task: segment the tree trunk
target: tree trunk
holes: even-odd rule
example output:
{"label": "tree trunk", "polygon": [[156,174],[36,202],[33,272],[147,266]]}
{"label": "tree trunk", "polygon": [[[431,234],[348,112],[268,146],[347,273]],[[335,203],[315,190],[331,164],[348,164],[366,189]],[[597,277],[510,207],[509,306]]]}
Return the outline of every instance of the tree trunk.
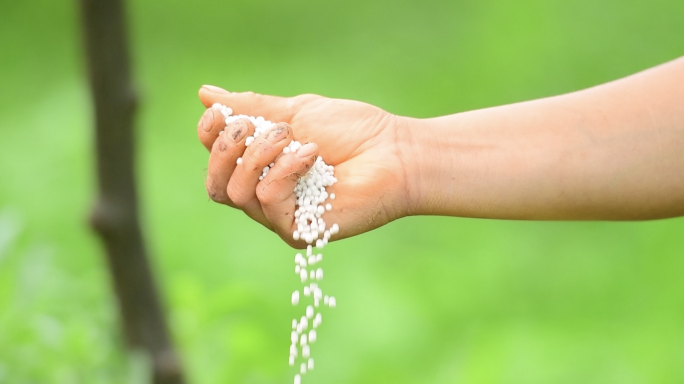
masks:
{"label": "tree trunk", "polygon": [[131,80],[125,30],[123,0],[80,0],[81,14],[90,84],[95,110],[95,133],[99,195],[91,216],[91,224],[103,242],[114,288],[118,301],[123,329],[129,348],[142,350],[148,354],[152,363],[155,384],[180,384],[184,382],[181,366],[170,340],[161,305],[155,286],[138,219],[134,168],[134,116],[138,99]]}

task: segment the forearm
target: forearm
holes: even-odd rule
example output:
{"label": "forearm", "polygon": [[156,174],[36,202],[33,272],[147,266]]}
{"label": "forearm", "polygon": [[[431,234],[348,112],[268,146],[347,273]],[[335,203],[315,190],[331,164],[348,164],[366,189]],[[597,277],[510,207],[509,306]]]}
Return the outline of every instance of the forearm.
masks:
{"label": "forearm", "polygon": [[429,214],[509,219],[588,220],[630,220],[649,219],[684,215],[684,60],[680,59],[633,76],[572,94],[424,120],[413,120],[402,140],[406,146],[402,153],[408,154],[410,213]]}

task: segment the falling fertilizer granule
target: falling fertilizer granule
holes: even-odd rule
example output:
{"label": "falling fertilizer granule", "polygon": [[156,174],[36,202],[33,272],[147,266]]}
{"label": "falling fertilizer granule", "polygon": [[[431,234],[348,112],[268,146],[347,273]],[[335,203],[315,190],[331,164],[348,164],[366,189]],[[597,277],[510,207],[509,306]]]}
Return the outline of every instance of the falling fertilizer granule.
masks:
{"label": "falling fertilizer granule", "polygon": [[[299,372],[294,377],[294,384],[300,384],[302,376],[308,371],[314,369],[314,361],[310,346],[317,341],[317,330],[322,321],[322,315],[318,310],[322,304],[332,308],[336,307],[336,298],[324,294],[318,283],[323,279],[323,269],[319,266],[323,257],[322,253],[314,253],[314,243],[317,250],[323,249],[332,235],[338,234],[339,224],[332,224],[329,228],[322,217],[325,212],[332,210],[332,205],[325,200],[335,200],[335,193],[328,194],[325,189],[338,181],[334,176],[334,167],[325,163],[320,155],[308,173],[299,179],[294,190],[297,208],[294,214],[296,227],[292,235],[294,240],[303,240],[308,244],[305,255],[298,253],[294,257],[295,266],[294,270],[303,284],[302,293],[298,290],[292,293],[291,300],[294,306],[300,305],[300,299],[311,303],[306,306],[304,315],[299,319],[292,319],[291,344],[289,358],[289,366],[295,366],[299,362]],[[227,125],[239,119],[246,119],[252,122],[255,127],[254,135],[246,138],[245,145],[249,146],[257,138],[277,125],[263,118],[243,115],[233,115],[232,109],[216,102],[211,108],[217,109],[223,114]],[[295,153],[303,146],[300,142],[293,140],[283,149],[283,153]],[[274,164],[264,167],[259,180],[263,179]],[[243,159],[237,158],[237,165],[241,164]]]}

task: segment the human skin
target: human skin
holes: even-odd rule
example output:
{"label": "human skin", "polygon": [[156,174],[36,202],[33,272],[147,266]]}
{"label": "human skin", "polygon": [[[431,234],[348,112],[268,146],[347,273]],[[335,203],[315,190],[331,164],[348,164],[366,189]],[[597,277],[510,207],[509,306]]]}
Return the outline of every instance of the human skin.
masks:
{"label": "human skin", "polygon": [[[200,140],[210,152],[206,191],[214,201],[237,208],[276,233],[292,247],[303,248],[307,243],[293,240],[295,200],[293,190],[298,176],[306,172],[318,154],[335,167],[336,184],[326,190],[337,195],[332,210],[323,216],[327,224],[338,223],[341,231],[332,240],[357,235],[408,215],[432,215],[525,220],[650,220],[684,215],[684,57],[628,77],[570,94],[427,119],[398,116],[366,103],[307,95],[285,98],[250,93],[234,93],[210,86],[201,87],[199,97],[207,109],[198,126]],[[252,125],[245,121],[226,126],[220,113],[210,108],[216,102],[229,106],[237,113],[289,124],[280,126],[281,141],[274,143],[261,136],[247,148],[243,143]],[[294,154],[281,155],[282,149],[292,138],[308,144],[304,158]],[[263,167],[275,161],[275,165],[262,182],[258,180]],[[244,163],[236,166],[235,160],[242,155]]]}

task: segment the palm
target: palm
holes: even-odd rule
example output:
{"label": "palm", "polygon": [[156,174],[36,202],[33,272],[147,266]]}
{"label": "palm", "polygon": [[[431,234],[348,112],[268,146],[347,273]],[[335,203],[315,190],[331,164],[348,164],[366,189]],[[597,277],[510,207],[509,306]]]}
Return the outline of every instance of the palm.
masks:
{"label": "palm", "polygon": [[[337,199],[329,201],[334,208],[323,216],[327,224],[339,223],[340,233],[337,238],[349,237],[375,228],[406,214],[407,201],[404,171],[398,155],[397,140],[404,120],[369,104],[347,100],[330,99],[314,95],[304,95],[288,98],[246,93],[232,93],[213,87],[202,87],[199,97],[207,108],[217,102],[232,107],[235,113],[263,117],[271,121],[289,123],[294,139],[302,143],[316,143],[319,155],[329,164],[334,165],[337,183],[327,189],[329,193],[335,193]],[[283,162],[261,184],[256,179],[257,174],[248,174],[247,167],[239,167],[233,175],[236,158],[245,152],[244,139],[237,144],[225,140],[221,148],[232,146],[236,150],[223,152],[212,147],[225,126],[220,119],[212,123],[217,129],[206,130],[198,128],[200,140],[211,153],[207,182],[209,194],[215,201],[242,209],[251,217],[276,232],[291,245],[299,247],[303,244],[293,240],[294,221],[290,219],[295,206],[294,182],[289,176],[295,173],[306,172],[307,168],[297,169],[306,162],[289,157],[287,169]],[[258,160],[264,164],[250,166],[256,171],[277,159],[275,152],[272,158]],[[272,146],[265,146],[263,151],[252,153],[249,158],[260,157]],[[280,183],[271,183],[278,174]],[[233,187],[226,195],[226,185]]]}
{"label": "palm", "polygon": [[399,212],[397,183],[402,183],[403,175],[397,174],[395,137],[396,133],[396,117],[374,106],[356,101],[316,98],[304,104],[290,120],[296,139],[301,142],[315,142],[319,147],[319,153],[327,163],[335,166],[335,172],[338,182],[328,190],[336,194],[337,198],[333,203],[334,209],[328,213],[326,221],[339,224],[351,232],[343,231],[352,235],[372,229],[397,218],[403,212]]}

